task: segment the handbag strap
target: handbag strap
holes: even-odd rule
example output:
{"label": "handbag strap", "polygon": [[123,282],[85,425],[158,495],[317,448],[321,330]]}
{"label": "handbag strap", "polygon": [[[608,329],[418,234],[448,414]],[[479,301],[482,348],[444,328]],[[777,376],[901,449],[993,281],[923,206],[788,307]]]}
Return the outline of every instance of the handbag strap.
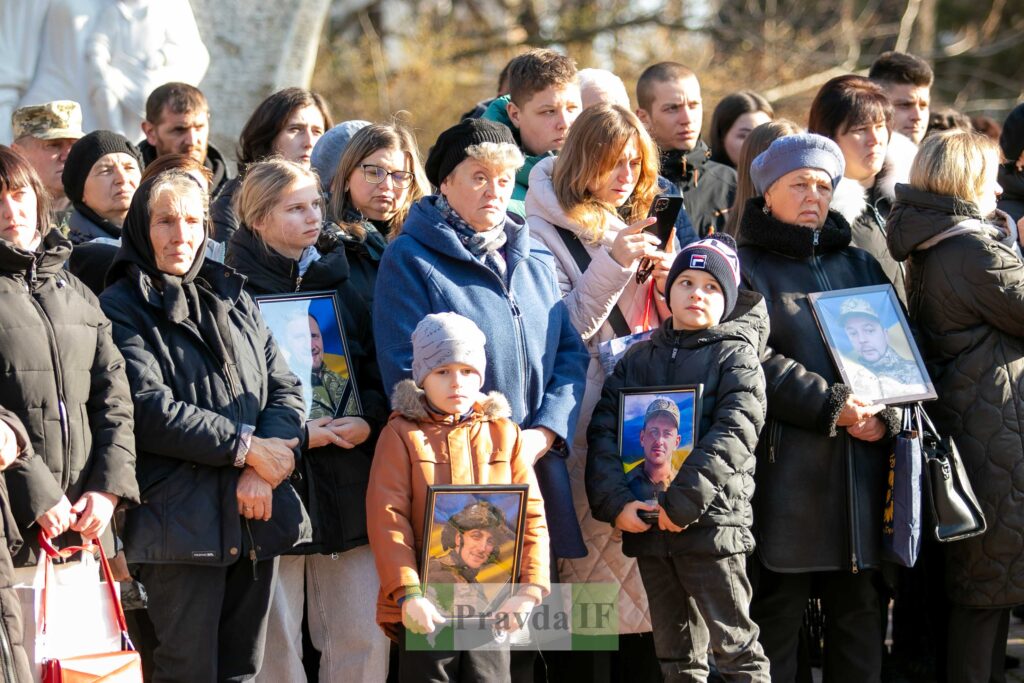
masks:
{"label": "handbag strap", "polygon": [[134,650],[128,635],[128,631],[124,612],[119,598],[110,566],[101,545],[90,542],[83,546],[70,546],[60,549],[56,548],[44,534],[41,530],[38,536],[39,545],[43,553],[43,560],[46,564],[44,575],[44,582],[41,613],[42,617],[42,632],[45,636],[47,625],[47,611],[49,578],[52,571],[52,559],[66,559],[78,552],[98,554],[117,624],[122,636],[123,647]]}
{"label": "handbag strap", "polygon": [[[582,273],[586,271],[592,260],[585,247],[576,234],[564,228],[554,227]],[[607,319],[617,337],[627,336],[632,333],[616,301],[612,307]]]}

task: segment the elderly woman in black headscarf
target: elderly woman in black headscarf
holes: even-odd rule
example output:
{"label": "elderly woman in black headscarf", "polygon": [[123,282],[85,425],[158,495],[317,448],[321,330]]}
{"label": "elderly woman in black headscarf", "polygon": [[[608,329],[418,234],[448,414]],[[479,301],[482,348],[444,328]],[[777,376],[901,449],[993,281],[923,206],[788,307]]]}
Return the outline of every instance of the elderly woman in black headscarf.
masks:
{"label": "elderly woman in black headscarf", "polygon": [[101,304],[113,324],[114,338],[125,358],[136,409],[137,472],[143,503],[127,515],[125,541],[127,559],[149,593],[149,612],[159,643],[154,652],[155,680],[200,681],[246,680],[257,672],[261,659],[274,570],[273,557],[308,539],[308,519],[288,481],[302,429],[303,405],[298,380],[288,369],[251,299],[242,291],[243,278],[224,266],[204,259],[206,198],[194,177],[170,170],[143,183],[135,195],[124,224],[120,249],[108,277]]}

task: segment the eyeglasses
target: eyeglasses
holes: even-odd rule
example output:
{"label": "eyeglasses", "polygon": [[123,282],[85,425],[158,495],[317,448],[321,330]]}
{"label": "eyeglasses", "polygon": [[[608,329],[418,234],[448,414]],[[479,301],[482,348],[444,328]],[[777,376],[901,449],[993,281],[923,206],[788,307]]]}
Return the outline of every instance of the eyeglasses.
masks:
{"label": "eyeglasses", "polygon": [[395,187],[401,189],[405,189],[411,186],[414,176],[413,172],[405,171],[389,171],[382,167],[371,164],[362,164],[361,167],[363,171],[365,181],[371,184],[378,184],[382,183],[390,176]]}

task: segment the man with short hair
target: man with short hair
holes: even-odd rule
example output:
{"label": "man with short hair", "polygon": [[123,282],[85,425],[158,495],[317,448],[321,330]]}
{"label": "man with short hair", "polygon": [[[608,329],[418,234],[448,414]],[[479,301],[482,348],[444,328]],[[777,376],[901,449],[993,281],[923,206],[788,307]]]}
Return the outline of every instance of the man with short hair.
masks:
{"label": "man with short hair", "polygon": [[849,366],[851,386],[856,394],[873,398],[886,398],[926,392],[924,380],[916,363],[899,355],[890,344],[888,333],[877,312],[867,300],[859,297],[852,297],[842,302],[840,309],[840,320],[855,357],[855,362]]}
{"label": "man with short hair", "polygon": [[70,203],[63,190],[62,175],[68,154],[74,142],[84,136],[82,128],[82,111],[79,103],[68,100],[58,100],[43,104],[22,107],[14,111],[12,117],[13,141],[12,146],[28,160],[52,198],[56,224],[64,225],[71,210]]}
{"label": "man with short hair", "polygon": [[916,144],[920,144],[928,128],[930,109],[930,88],[934,79],[933,71],[924,60],[909,54],[892,51],[888,51],[879,56],[869,70],[868,78],[881,86],[892,103],[894,110],[894,131],[901,133],[912,140]]}
{"label": "man with short hair", "polygon": [[146,166],[158,157],[170,154],[186,154],[210,169],[213,175],[209,197],[215,197],[223,186],[232,176],[229,166],[220,152],[209,143],[209,106],[204,94],[197,88],[186,83],[170,82],[156,88],[149,96],[146,103],[146,119],[140,124],[147,139],[138,144]]}
{"label": "man with short hair", "polygon": [[735,169],[710,160],[710,150],[700,138],[703,114],[700,86],[694,71],[675,62],[663,62],[648,67],[641,75],[637,85],[637,114],[661,150],[661,174],[673,183],[682,194],[686,210],[697,232],[696,238],[704,238],[710,233],[724,230],[727,214],[734,201],[737,179]]}
{"label": "man with short hair", "polygon": [[628,486],[638,500],[647,501],[656,499],[658,493],[666,491],[676,473],[673,467],[673,456],[681,441],[679,432],[680,412],[675,402],[665,397],[657,397],[648,405],[639,439],[644,455],[643,463],[633,468],[628,479]]}
{"label": "man with short hair", "polygon": [[536,49],[514,58],[508,65],[508,79],[509,95],[497,98],[491,104],[482,117],[508,126],[527,161],[517,172],[515,189],[508,207],[509,212],[525,218],[525,197],[528,189],[530,172],[536,163],[545,157],[557,154],[564,144],[569,128],[582,110],[581,98],[575,63],[572,59],[551,50]]}
{"label": "man with short hair", "polygon": [[662,174],[676,185],[683,197],[683,203],[696,231],[695,239],[702,239],[725,228],[725,220],[736,194],[736,171],[723,164],[711,161],[711,151],[706,143],[700,140],[700,128],[703,122],[703,102],[700,97],[700,85],[694,72],[674,61],[663,61],[645,69],[637,84],[637,114],[662,152]]}

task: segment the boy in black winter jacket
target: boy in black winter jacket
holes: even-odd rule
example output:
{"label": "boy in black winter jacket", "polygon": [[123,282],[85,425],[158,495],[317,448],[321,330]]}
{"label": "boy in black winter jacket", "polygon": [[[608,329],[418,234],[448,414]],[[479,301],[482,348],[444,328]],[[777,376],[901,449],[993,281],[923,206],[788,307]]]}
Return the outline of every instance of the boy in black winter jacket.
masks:
{"label": "boy in black winter jacket", "polygon": [[[636,557],[650,606],[656,652],[666,682],[708,680],[707,649],[711,647],[719,673],[726,681],[769,681],[769,665],[758,640],[758,628],[748,615],[752,589],[746,575],[746,557],[753,549],[751,498],[754,486],[755,447],[766,417],[765,379],[758,357],[768,337],[768,315],[761,295],[739,290],[740,270],[733,240],[718,234],[685,247],[676,258],[666,283],[666,302],[673,314],[649,339],[630,348],[607,380],[590,424],[586,485],[593,516],[623,530],[623,553]],[[666,489],[657,493],[656,506],[637,499],[624,472],[618,446],[620,389],[703,384],[703,396],[694,447]],[[647,524],[636,514],[643,509],[657,514],[657,524]]]}

